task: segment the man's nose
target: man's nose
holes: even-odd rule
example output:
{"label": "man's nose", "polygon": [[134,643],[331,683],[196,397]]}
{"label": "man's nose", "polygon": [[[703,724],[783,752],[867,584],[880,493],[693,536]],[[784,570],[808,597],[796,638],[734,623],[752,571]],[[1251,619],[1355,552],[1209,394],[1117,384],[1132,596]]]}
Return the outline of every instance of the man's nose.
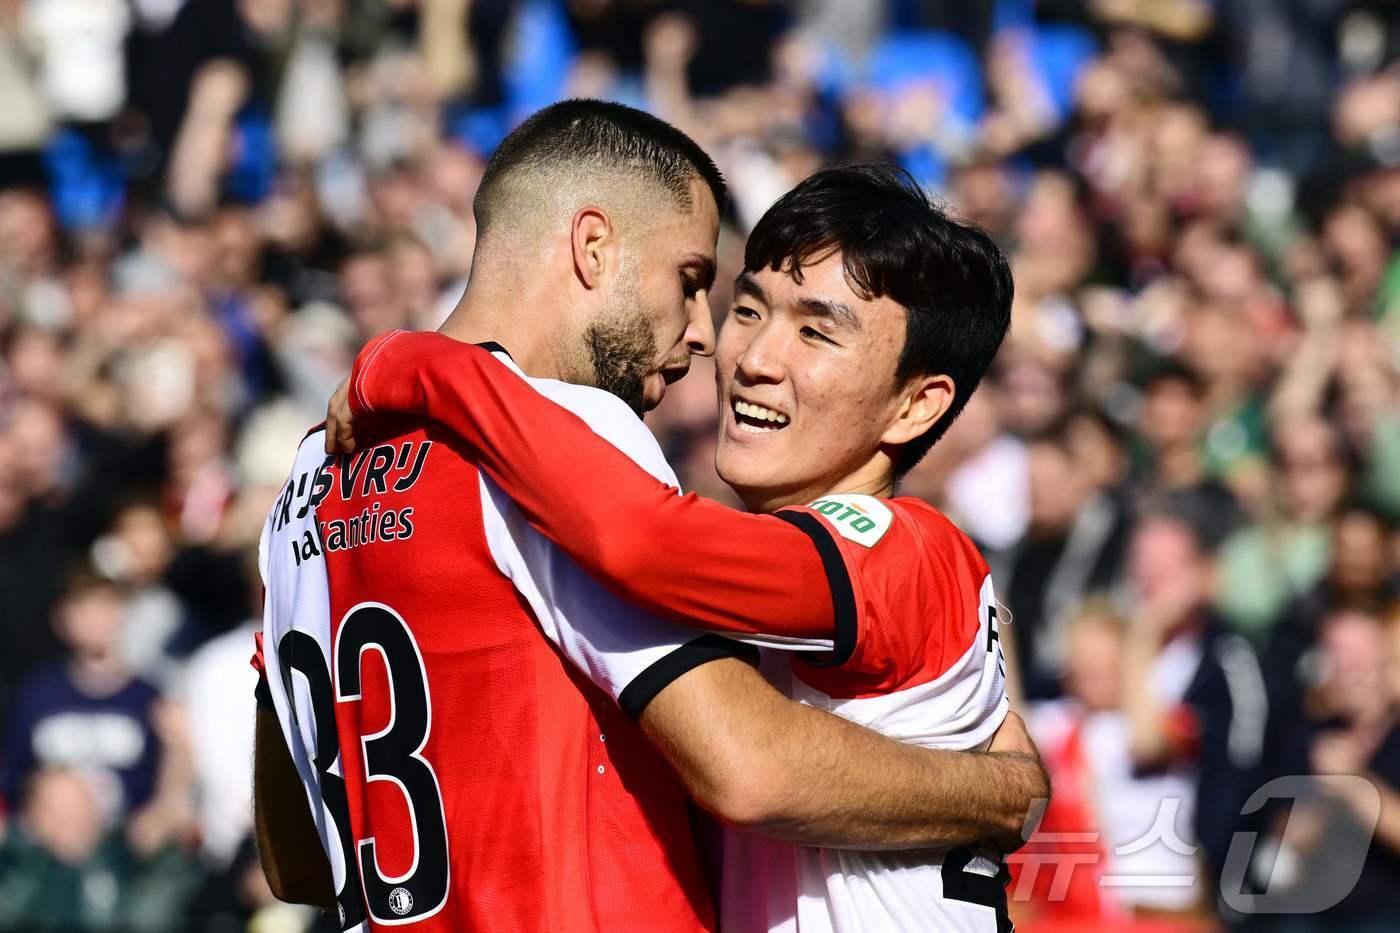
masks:
{"label": "man's nose", "polygon": [[739,355],[736,362],[736,373],[741,382],[748,384],[775,384],[781,382],[783,378],[780,349],[777,336],[771,327],[760,327]]}
{"label": "man's nose", "polygon": [[712,356],[715,350],[716,336],[707,290],[701,290],[691,299],[684,341],[693,354],[706,357]]}

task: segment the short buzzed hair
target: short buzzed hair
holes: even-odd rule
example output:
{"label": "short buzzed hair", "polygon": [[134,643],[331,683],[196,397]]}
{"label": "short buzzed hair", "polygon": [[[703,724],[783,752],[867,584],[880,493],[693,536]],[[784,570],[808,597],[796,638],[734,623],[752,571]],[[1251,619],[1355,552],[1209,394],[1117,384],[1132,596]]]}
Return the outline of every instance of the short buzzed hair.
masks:
{"label": "short buzzed hair", "polygon": [[473,204],[479,236],[485,236],[498,219],[518,219],[519,204],[512,204],[510,193],[521,182],[530,187],[551,184],[566,173],[586,182],[625,175],[654,182],[673,195],[679,209],[691,210],[690,183],[699,177],[711,191],[721,214],[727,201],[724,181],[713,161],[695,141],[670,124],[642,111],[616,103],[583,99],[560,102],[536,112],[505,138],[487,164]]}

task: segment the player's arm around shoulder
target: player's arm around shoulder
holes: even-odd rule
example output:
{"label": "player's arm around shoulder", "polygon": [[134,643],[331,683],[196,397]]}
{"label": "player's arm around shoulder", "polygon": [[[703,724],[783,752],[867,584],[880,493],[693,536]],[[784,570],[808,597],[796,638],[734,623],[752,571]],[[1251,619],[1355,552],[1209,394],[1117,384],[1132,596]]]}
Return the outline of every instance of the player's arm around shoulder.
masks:
{"label": "player's arm around shoulder", "polygon": [[729,659],[698,666],[663,689],[640,715],[642,728],[673,765],[688,791],[701,805],[735,828],[803,844],[862,849],[948,848],[992,839],[1006,850],[1017,846],[1037,802],[1049,796],[1048,782],[1019,716],[1009,719],[989,752],[963,752],[922,748],[904,744],[826,712],[786,699],[745,662]]}
{"label": "player's arm around shoulder", "polygon": [[527,377],[527,382],[540,394],[576,415],[597,435],[623,453],[658,480],[679,490],[679,482],[655,436],[642,420],[619,398],[603,390],[554,380]]}
{"label": "player's arm around shoulder", "polygon": [[[975,725],[978,752],[931,749],[903,743],[823,711],[788,700],[743,664],[698,667],[660,693],[646,710],[641,724],[668,756],[698,801],[735,826],[797,842],[855,848],[915,848],[961,845],[993,839],[1006,851],[1019,845],[1028,817],[1050,793],[1045,771],[1018,715],[1006,713],[1005,701],[978,705],[991,711]],[[907,672],[919,665],[891,657],[912,650],[909,633],[869,630],[893,622],[876,616],[886,586],[878,570],[892,561],[907,565],[913,532],[896,524],[905,518],[881,500],[863,496],[832,496],[792,511],[824,551],[838,607],[837,649],[821,658],[822,668],[801,664],[805,677],[819,670],[835,681],[885,681],[893,667]],[[978,683],[980,693],[1001,686]]]}

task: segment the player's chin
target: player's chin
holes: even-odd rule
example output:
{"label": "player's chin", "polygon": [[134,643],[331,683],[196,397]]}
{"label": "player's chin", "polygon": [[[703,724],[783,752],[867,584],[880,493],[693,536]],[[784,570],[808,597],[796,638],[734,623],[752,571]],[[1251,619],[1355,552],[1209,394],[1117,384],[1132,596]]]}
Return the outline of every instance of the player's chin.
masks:
{"label": "player's chin", "polygon": [[787,458],[769,439],[760,436],[743,433],[731,438],[726,430],[718,441],[715,458],[715,464],[718,475],[728,484],[748,489],[763,488],[773,484],[773,480]]}

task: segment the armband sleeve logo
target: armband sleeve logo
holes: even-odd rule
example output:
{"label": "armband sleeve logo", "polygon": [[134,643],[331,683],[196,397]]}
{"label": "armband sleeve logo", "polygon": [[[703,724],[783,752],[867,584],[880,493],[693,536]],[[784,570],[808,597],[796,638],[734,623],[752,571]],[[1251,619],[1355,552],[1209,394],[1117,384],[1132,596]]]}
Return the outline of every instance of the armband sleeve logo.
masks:
{"label": "armband sleeve logo", "polygon": [[835,494],[822,497],[810,503],[809,507],[826,517],[838,533],[845,538],[868,548],[874,546],[888,530],[892,522],[892,513],[888,506],[876,497],[850,494]]}

